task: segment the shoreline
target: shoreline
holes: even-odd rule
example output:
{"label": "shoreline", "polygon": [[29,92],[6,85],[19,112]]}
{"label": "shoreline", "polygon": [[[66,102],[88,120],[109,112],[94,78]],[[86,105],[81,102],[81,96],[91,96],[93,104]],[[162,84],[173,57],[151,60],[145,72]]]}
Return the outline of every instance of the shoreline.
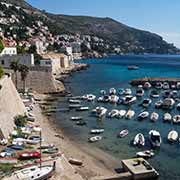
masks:
{"label": "shoreline", "polygon": [[[79,166],[73,166],[75,169],[75,173],[78,173],[83,179],[87,180],[93,177],[100,176],[110,176],[115,175],[114,168],[120,167],[121,163],[118,161],[112,156],[100,149],[93,147],[93,149],[90,145],[86,144],[86,147],[85,145],[78,142],[74,142],[60,127],[61,126],[56,124],[56,120],[52,117],[46,117],[46,116],[42,114],[42,111],[39,104],[37,103],[35,112],[34,113],[37,118],[37,123],[41,126],[44,139],[49,143],[52,143],[56,145],[65,156],[67,158],[73,157],[74,158],[79,159],[83,161],[83,166],[77,167]],[[39,98],[39,93],[35,96]],[[40,97],[43,101],[45,97]]]}

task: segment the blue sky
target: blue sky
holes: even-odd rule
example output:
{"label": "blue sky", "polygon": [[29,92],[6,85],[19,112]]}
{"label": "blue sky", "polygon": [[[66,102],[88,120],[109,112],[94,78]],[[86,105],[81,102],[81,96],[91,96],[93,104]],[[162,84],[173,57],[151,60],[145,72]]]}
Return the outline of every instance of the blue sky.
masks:
{"label": "blue sky", "polygon": [[160,34],[163,38],[169,42],[173,43],[180,48],[180,0],[27,0],[30,4],[38,8],[46,10],[46,11],[58,14],[79,15],[86,15],[102,17],[110,17],[115,19],[123,23],[133,27],[146,30]]}

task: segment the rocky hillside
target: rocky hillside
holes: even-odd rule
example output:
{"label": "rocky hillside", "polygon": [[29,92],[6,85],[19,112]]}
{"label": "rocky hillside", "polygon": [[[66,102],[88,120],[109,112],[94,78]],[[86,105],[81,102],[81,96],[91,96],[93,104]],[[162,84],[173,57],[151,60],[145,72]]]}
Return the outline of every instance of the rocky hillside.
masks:
{"label": "rocky hillside", "polygon": [[[4,12],[5,16],[14,14],[16,18],[19,17],[19,22],[13,23],[15,24],[10,23],[7,25],[0,23],[0,27],[2,27],[12,35],[15,33],[18,41],[24,40],[28,40],[31,36],[36,36],[42,33],[40,29],[37,24],[37,21],[42,21],[41,25],[47,26],[49,31],[53,36],[57,36],[63,34],[70,35],[74,35],[78,34],[81,36],[89,35],[92,40],[92,37],[96,37],[101,40],[97,42],[88,39],[88,43],[81,39],[81,46],[83,49],[83,51],[88,51],[95,50],[102,53],[107,52],[112,53],[116,52],[123,53],[159,53],[163,54],[168,53],[174,54],[176,53],[180,53],[180,50],[173,46],[173,44],[170,44],[164,41],[162,37],[156,34],[149,32],[136,29],[123,24],[114,20],[110,18],[101,18],[82,16],[78,16],[56,15],[39,10],[33,7],[23,0],[0,0],[2,2],[13,4],[13,5],[22,7],[23,10],[19,10],[12,8],[10,12],[9,9]],[[51,43],[50,43],[54,50],[60,47]],[[27,32],[27,29],[31,29],[32,33],[31,34]],[[14,26],[13,33],[12,34],[11,26]],[[67,41],[72,40],[70,37]],[[2,10],[2,4],[0,7]]]}

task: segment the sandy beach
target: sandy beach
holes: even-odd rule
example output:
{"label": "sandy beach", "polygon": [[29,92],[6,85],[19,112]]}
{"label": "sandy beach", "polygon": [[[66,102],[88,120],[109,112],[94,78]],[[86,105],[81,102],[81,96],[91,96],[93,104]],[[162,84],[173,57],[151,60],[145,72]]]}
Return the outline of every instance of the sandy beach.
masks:
{"label": "sandy beach", "polygon": [[[39,106],[37,102],[34,109],[34,113],[37,119],[36,123],[40,125],[42,129],[42,134],[43,138],[47,143],[54,144],[57,146],[67,159],[71,157],[82,160],[83,162],[83,166],[77,167],[79,166],[73,166],[71,172],[67,172],[65,176],[63,177],[61,176],[61,172],[58,171],[53,179],[70,179],[74,180],[76,179],[80,180],[80,179],[73,177],[72,174],[74,175],[78,175],[78,174],[84,179],[89,179],[96,176],[106,176],[113,175],[113,169],[120,166],[120,162],[116,160],[116,159],[104,152],[99,149],[93,149],[83,145],[76,142],[75,142],[66,136],[60,128],[56,126],[53,119],[48,117],[48,118],[43,115]],[[44,98],[43,96],[35,95],[39,98]],[[69,165],[71,166],[68,162]]]}

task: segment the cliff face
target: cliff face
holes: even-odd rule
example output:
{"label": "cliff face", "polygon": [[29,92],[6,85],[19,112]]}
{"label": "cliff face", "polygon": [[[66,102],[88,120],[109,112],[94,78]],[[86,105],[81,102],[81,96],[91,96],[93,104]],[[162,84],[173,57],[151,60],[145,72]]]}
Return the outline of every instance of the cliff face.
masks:
{"label": "cliff face", "polygon": [[0,128],[4,136],[6,137],[8,136],[10,132],[12,132],[14,125],[14,117],[18,115],[22,115],[24,114],[26,109],[12,81],[10,77],[5,76],[0,80],[0,84],[2,87],[0,90]]}

